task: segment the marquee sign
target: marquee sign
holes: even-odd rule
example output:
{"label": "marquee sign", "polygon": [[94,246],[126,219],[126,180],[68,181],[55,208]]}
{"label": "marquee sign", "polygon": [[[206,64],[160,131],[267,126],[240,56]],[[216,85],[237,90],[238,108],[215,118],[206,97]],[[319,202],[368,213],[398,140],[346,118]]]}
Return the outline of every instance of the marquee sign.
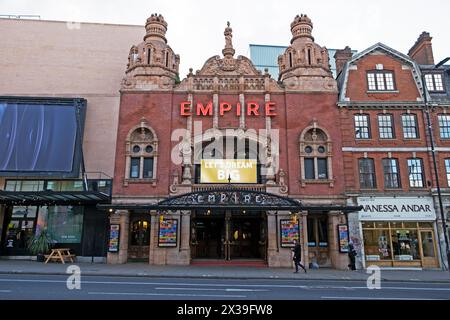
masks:
{"label": "marquee sign", "polygon": [[201,166],[200,183],[257,183],[257,163],[256,159],[201,159]]}
{"label": "marquee sign", "polygon": [[231,189],[227,190],[215,190],[194,192],[174,197],[169,198],[158,203],[158,207],[168,209],[172,208],[179,209],[202,208],[216,208],[220,207],[227,208],[253,208],[260,210],[285,210],[298,211],[302,209],[301,203],[292,199],[264,192],[259,192],[250,190]]}

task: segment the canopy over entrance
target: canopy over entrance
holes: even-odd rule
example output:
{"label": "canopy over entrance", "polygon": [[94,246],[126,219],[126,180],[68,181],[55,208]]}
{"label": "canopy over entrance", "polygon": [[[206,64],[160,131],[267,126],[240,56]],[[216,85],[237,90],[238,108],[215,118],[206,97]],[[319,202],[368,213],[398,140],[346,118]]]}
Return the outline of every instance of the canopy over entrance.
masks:
{"label": "canopy over entrance", "polygon": [[344,212],[349,212],[358,211],[363,208],[359,206],[305,206],[298,200],[270,193],[236,188],[230,188],[228,189],[213,189],[205,191],[198,191],[167,198],[157,203],[151,204],[100,204],[96,206],[101,209],[144,210],[174,211],[179,210],[206,209],[238,209],[284,211],[298,212],[303,211],[323,211],[338,210]]}

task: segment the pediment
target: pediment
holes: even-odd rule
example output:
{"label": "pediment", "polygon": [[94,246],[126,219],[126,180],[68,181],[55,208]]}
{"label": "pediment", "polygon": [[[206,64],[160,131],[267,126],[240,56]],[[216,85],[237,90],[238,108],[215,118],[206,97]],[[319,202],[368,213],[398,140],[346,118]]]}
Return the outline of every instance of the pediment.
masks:
{"label": "pediment", "polygon": [[230,57],[221,58],[217,55],[208,59],[205,63],[200,71],[197,71],[196,76],[213,76],[228,75],[226,76],[234,75],[238,76],[242,75],[253,76],[262,76],[261,71],[257,70],[251,61],[251,60],[246,57],[242,56],[238,56],[237,59]]}

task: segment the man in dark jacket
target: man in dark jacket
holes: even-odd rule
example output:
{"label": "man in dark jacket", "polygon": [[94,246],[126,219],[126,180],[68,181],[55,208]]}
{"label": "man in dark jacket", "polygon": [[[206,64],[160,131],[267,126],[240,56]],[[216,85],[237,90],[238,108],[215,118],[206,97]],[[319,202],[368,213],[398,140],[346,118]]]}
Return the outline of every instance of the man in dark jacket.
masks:
{"label": "man in dark jacket", "polygon": [[305,273],[307,272],[305,267],[301,264],[301,247],[297,240],[294,240],[294,248],[292,249],[293,253],[293,260],[295,265],[296,271],[293,273],[298,273],[298,266],[299,266],[303,269]]}
{"label": "man in dark jacket", "polygon": [[348,247],[349,248],[348,255],[350,259],[350,264],[347,266],[352,270],[356,270],[356,259],[357,253],[354,247],[354,245],[352,241],[350,239]]}

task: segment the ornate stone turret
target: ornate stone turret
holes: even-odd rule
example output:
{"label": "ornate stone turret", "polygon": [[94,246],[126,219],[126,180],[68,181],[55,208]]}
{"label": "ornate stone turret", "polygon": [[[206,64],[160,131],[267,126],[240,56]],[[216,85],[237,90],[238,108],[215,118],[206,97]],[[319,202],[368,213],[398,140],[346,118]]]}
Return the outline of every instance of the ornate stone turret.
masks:
{"label": "ornate stone turret", "polygon": [[285,53],[278,57],[279,71],[279,78],[286,87],[287,90],[306,91],[337,91],[337,86],[336,82],[333,78],[330,68],[328,51],[326,47],[322,47],[315,42],[312,34],[313,24],[310,18],[303,14],[296,16],[291,24],[291,30],[292,34],[291,45],[286,49]]}
{"label": "ornate stone turret", "polygon": [[144,41],[148,40],[146,39],[153,40],[163,40],[166,44],[167,42],[167,38],[166,40],[165,35],[167,31],[167,23],[164,19],[162,15],[152,14],[147,20],[145,27],[146,29],[146,34],[144,38]]}
{"label": "ornate stone turret", "polygon": [[305,15],[301,14],[300,17],[298,14],[294,19],[294,20],[291,24],[291,32],[293,36],[292,41],[291,39],[291,44],[297,39],[299,38],[306,37],[311,39],[311,41],[314,41],[314,37],[313,39],[312,34],[313,25],[311,19]]}
{"label": "ornate stone turret", "polygon": [[172,89],[178,77],[180,59],[167,44],[166,34],[168,25],[163,16],[156,14],[152,14],[147,20],[145,27],[146,31],[143,42],[136,46],[132,46],[129,54],[126,75],[122,82],[122,90],[143,90],[166,89]]}

